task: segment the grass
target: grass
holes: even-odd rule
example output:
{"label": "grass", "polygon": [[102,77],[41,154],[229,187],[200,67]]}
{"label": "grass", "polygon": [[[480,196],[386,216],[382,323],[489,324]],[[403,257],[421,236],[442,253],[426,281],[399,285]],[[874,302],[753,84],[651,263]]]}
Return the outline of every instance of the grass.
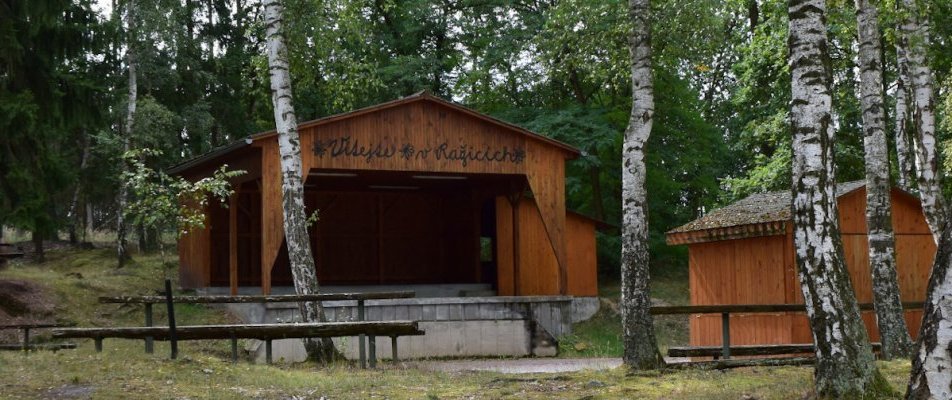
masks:
{"label": "grass", "polygon": [[[168,343],[157,341],[154,355],[144,354],[141,340],[105,340],[103,353],[94,352],[92,341],[78,341],[79,349],[55,352],[0,352],[0,399],[66,398],[207,399],[361,399],[376,398],[399,399],[544,399],[553,398],[586,399],[642,398],[649,399],[798,399],[811,394],[812,367],[747,368],[723,372],[699,370],[628,376],[623,369],[571,373],[510,375],[485,372],[431,372],[413,367],[396,367],[385,363],[383,369],[372,371],[358,369],[345,362],[324,367],[311,363],[269,366],[241,362],[230,364],[227,341],[192,341],[180,343],[180,360],[168,360]],[[51,252],[46,264],[15,264],[0,273],[0,279],[23,279],[41,283],[58,302],[56,312],[61,322],[75,322],[83,326],[140,325],[142,317],[141,308],[97,304],[97,295],[148,293],[161,288],[163,278],[173,272],[161,266],[157,256],[137,256],[135,264],[116,271],[110,250]],[[594,319],[578,327],[575,336],[591,343],[597,354],[621,354],[617,341],[617,317],[605,311]],[[229,321],[231,317],[217,309],[191,306],[177,308],[177,317],[185,323],[216,323]],[[880,363],[881,369],[894,388],[903,388],[910,368],[907,362]],[[156,322],[165,319],[161,306],[156,308]],[[665,291],[680,292],[674,283]]]}
{"label": "grass", "polygon": [[[576,324],[573,328],[573,334],[562,338],[559,343],[560,356],[569,357],[620,357],[623,350],[621,339],[621,320],[617,309],[620,293],[620,283],[602,277],[599,292],[602,304],[598,313],[592,319]],[[668,268],[660,271],[652,271],[652,299],[668,305],[689,305],[689,294],[687,270],[683,268]],[[655,336],[663,353],[668,347],[688,344],[688,315],[672,315],[670,316],[654,316]]]}

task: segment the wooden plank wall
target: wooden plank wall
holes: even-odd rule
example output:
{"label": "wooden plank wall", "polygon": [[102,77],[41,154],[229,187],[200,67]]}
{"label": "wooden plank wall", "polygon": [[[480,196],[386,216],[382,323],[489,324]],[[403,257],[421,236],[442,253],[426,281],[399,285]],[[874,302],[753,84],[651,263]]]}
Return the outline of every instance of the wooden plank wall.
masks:
{"label": "wooden plank wall", "polygon": [[567,277],[568,283],[567,294],[574,296],[598,296],[597,273],[597,249],[594,222],[575,214],[569,213],[566,220],[566,243],[572,243],[572,246],[567,246]]}
{"label": "wooden plank wall", "polygon": [[[774,236],[694,244],[689,246],[691,304],[730,304],[803,303],[802,296],[794,262],[792,246],[792,227],[788,227],[787,234]],[[926,225],[916,198],[894,189],[893,194],[893,224],[897,237],[896,250],[901,293],[903,301],[923,301],[936,247]],[[872,296],[865,230],[865,190],[860,189],[839,198],[841,228],[846,260],[858,302],[872,302]],[[732,316],[731,327],[732,343],[738,344],[811,343],[812,337],[808,320],[803,313],[744,315]],[[690,345],[721,345],[721,324],[719,315],[691,316]],[[920,323],[921,311],[906,311],[906,319],[914,338]],[[872,340],[878,340],[874,312],[864,312],[863,318]]]}
{"label": "wooden plank wall", "polygon": [[[496,200],[496,218],[497,290],[499,295],[557,295],[563,293],[558,284],[559,266],[541,214],[533,198],[521,198],[518,216],[518,243],[520,250],[514,253],[514,229],[511,202],[504,196],[498,196]],[[568,266],[567,275],[569,283],[564,293],[575,296],[597,296],[597,260],[594,223],[582,217],[569,214],[566,233],[567,240],[573,244],[567,254]]]}
{"label": "wooden plank wall", "polygon": [[180,266],[179,271],[179,276],[180,286],[184,288],[195,288],[209,286],[211,272],[210,231],[209,222],[206,218],[206,228],[202,229],[194,229],[187,234],[180,237],[178,241],[179,257]]}
{"label": "wooden plank wall", "polygon": [[[311,169],[408,171],[412,172],[510,174],[526,175],[545,216],[540,221],[557,263],[556,275],[544,279],[555,279],[555,293],[566,293],[565,213],[564,162],[571,154],[565,150],[526,136],[505,127],[482,120],[434,101],[424,100],[306,126],[301,129],[302,167],[305,172]],[[275,136],[268,136],[253,143],[261,149],[262,199],[262,292],[270,293],[271,272],[283,240],[279,157]],[[491,161],[486,159],[487,154],[493,154]],[[545,290],[549,291],[550,283],[545,283]],[[532,291],[543,290],[536,286]]]}

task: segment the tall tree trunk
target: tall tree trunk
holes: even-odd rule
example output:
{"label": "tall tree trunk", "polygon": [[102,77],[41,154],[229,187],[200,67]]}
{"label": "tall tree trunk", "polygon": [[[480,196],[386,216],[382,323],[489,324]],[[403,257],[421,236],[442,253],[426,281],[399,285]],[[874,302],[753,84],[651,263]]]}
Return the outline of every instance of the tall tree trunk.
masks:
{"label": "tall tree trunk", "polygon": [[38,263],[45,261],[44,240],[43,234],[34,229],[31,234],[31,238],[34,248],[34,261]]}
{"label": "tall tree trunk", "polygon": [[856,0],[857,20],[859,40],[860,97],[863,116],[867,200],[866,215],[868,234],[868,247],[870,268],[872,273],[873,297],[882,344],[881,356],[884,360],[908,356],[912,344],[905,321],[897,278],[895,255],[895,238],[892,225],[890,190],[889,153],[886,134],[884,96],[882,78],[881,40],[878,21],[879,0]]}
{"label": "tall tree trunk", "polygon": [[860,398],[880,390],[885,383],[877,368],[844,261],[842,244],[839,234],[833,159],[833,130],[830,62],[828,53],[825,20],[826,5],[824,0],[789,0],[789,50],[792,85],[792,98],[790,115],[793,153],[792,164],[792,207],[794,226],[794,242],[799,278],[816,348],[815,384],[818,396],[834,398],[853,397]]}
{"label": "tall tree trunk", "polygon": [[919,9],[917,0],[902,0],[900,34],[906,45],[906,58],[912,91],[912,124],[915,130],[915,153],[918,187],[924,214],[935,239],[938,243],[947,214],[939,180],[935,129],[934,92],[931,69],[926,60],[927,47],[930,42],[929,31],[929,20],[925,12]]}
{"label": "tall tree trunk", "polygon": [[[282,28],[283,5],[280,0],[265,0],[263,4],[265,12],[266,44],[269,66],[272,99],[281,161],[284,226],[287,247],[296,294],[313,294],[319,291],[315,261],[312,255],[307,227],[303,196],[300,144],[293,104],[288,58]],[[332,357],[336,352],[330,339],[308,339],[304,340],[309,359],[326,360]],[[299,302],[299,310],[305,322],[326,321],[321,302]]]}
{"label": "tall tree trunk", "polygon": [[654,110],[653,86],[651,68],[650,25],[650,0],[629,0],[629,16],[633,24],[630,40],[632,95],[632,108],[628,127],[625,132],[623,162],[623,215],[621,267],[621,300],[624,350],[623,361],[630,369],[656,369],[664,366],[664,361],[659,352],[654,334],[650,305],[647,213],[645,147],[651,132]]}
{"label": "tall tree trunk", "polygon": [[929,283],[922,322],[917,343],[918,348],[914,355],[906,399],[914,400],[937,399],[952,399],[952,224],[947,224],[943,230],[938,247]]}
{"label": "tall tree trunk", "polygon": [[604,206],[604,199],[600,178],[601,167],[597,166],[593,166],[589,168],[590,178],[592,187],[593,209],[595,213],[595,217],[600,221],[606,221]]}
{"label": "tall tree trunk", "polygon": [[[126,59],[128,71],[128,87],[127,110],[124,133],[122,132],[122,143],[123,155],[130,150],[130,142],[133,129],[137,98],[137,62],[135,50],[137,44],[135,15],[136,11],[136,4],[135,0],[129,0],[127,6],[127,48]],[[127,247],[128,224],[124,215],[128,200],[128,185],[124,180],[120,180],[118,199],[117,222],[117,248],[118,268],[123,267],[130,257]],[[126,173],[129,169],[124,161],[120,163],[122,173]]]}
{"label": "tall tree trunk", "polygon": [[895,141],[898,165],[898,185],[907,192],[917,192],[915,154],[915,130],[911,122],[911,80],[909,73],[906,38],[899,33],[896,42],[897,64],[898,71],[896,83],[895,126]]}
{"label": "tall tree trunk", "polygon": [[84,130],[83,135],[83,149],[80,166],[75,188],[74,188],[67,215],[69,219],[69,225],[68,227],[70,244],[76,246],[78,243],[77,229],[82,218],[77,211],[78,207],[80,194],[82,187],[82,173],[85,171],[90,151],[90,141]]}

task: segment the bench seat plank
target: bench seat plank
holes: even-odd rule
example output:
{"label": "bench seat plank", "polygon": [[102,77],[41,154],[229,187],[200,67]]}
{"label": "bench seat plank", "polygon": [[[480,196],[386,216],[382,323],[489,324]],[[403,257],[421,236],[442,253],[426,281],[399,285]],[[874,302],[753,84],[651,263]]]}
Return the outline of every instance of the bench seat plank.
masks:
{"label": "bench seat plank", "polygon": [[[416,321],[366,321],[360,322],[298,323],[235,325],[205,325],[176,327],[176,340],[228,339],[232,338],[269,340],[291,338],[356,336],[360,334],[383,336],[398,336],[423,335],[424,331],[420,330]],[[150,337],[156,340],[169,340],[169,327],[127,327],[105,328],[74,328],[54,329],[51,334],[55,338],[112,338],[143,339]]]}
{"label": "bench seat plank", "polygon": [[[415,291],[394,291],[390,292],[340,293],[326,293],[303,295],[234,295],[191,296],[179,295],[173,296],[173,303],[210,304],[239,303],[263,303],[286,302],[319,301],[368,300],[411,298],[415,297]],[[97,298],[100,303],[135,304],[154,304],[167,302],[165,296],[105,296]]]}
{"label": "bench seat plank", "polygon": [[[780,345],[744,345],[730,346],[730,352],[731,356],[753,356],[815,353],[814,344],[782,344]],[[723,346],[687,346],[685,347],[669,347],[667,354],[671,357],[718,357],[722,356]],[[877,352],[880,348],[880,343],[873,343],[873,350]]]}

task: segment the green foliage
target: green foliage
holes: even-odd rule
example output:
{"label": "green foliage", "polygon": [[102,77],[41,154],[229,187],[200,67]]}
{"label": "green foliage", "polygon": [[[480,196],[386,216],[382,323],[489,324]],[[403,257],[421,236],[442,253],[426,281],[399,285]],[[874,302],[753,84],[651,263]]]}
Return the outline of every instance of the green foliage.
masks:
{"label": "green foliage", "polygon": [[216,199],[226,206],[228,198],[233,194],[229,180],[244,174],[245,171],[229,171],[227,165],[223,165],[216,170],[212,176],[191,182],[181,177],[173,177],[148,167],[143,159],[147,157],[161,156],[162,152],[146,148],[127,152],[123,158],[132,167],[120,177],[126,182],[133,196],[125,212],[135,224],[152,228],[162,228],[173,224],[178,234],[183,235],[194,229],[204,227],[205,218],[204,211],[211,200]]}

